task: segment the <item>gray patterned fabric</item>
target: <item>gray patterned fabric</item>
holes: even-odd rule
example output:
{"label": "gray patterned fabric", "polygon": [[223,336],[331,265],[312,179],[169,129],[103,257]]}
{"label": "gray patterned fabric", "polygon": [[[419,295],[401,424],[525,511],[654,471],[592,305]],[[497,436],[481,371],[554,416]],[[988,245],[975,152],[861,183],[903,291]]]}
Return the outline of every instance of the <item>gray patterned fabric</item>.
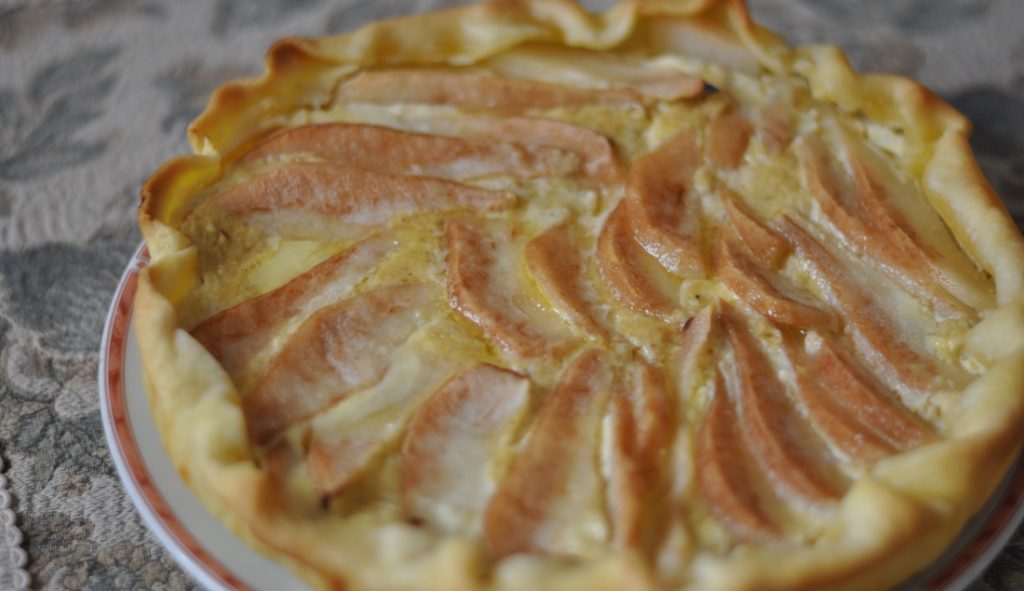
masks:
{"label": "gray patterned fabric", "polygon": [[[140,182],[169,156],[186,150],[185,129],[215,86],[231,78],[257,72],[268,44],[283,35],[321,35],[349,30],[374,18],[462,2],[423,0],[0,0],[0,448],[34,587],[42,589],[182,589],[196,586],[144,527],[120,485],[103,438],[96,391],[97,354],[104,317],[121,272],[140,239],[133,220]],[[984,168],[1020,224],[1024,216],[1024,1],[1006,0],[750,0],[757,17],[795,42],[833,40],[846,48],[860,69],[896,72],[921,79],[975,121],[973,143]],[[972,591],[1024,589],[1024,537],[1017,535]]]}

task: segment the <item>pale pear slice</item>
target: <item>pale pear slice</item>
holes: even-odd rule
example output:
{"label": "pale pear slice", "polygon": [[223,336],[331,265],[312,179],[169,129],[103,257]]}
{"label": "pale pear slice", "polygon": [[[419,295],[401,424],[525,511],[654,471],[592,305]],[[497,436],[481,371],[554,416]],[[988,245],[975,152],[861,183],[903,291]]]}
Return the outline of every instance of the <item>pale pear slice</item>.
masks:
{"label": "pale pear slice", "polygon": [[635,161],[628,177],[625,200],[630,222],[635,231],[636,240],[669,271],[677,275],[692,278],[705,277],[705,264],[701,247],[699,202],[693,196],[692,179],[701,159],[694,131],[684,130]]}
{"label": "pale pear slice", "polygon": [[191,331],[192,335],[214,356],[237,384],[249,361],[267,347],[284,326],[294,320],[301,320],[316,310],[344,296],[394,248],[394,241],[381,235],[376,235],[358,243],[320,263],[276,289],[227,309],[203,321]]}
{"label": "pale pear slice", "polygon": [[796,497],[809,504],[818,505],[830,503],[841,495],[835,483],[838,476],[830,471],[826,458],[820,457],[815,450],[822,450],[823,444],[792,405],[774,367],[750,331],[746,321],[736,310],[723,306],[722,317],[734,357],[734,385],[739,403],[739,423],[743,437],[756,463],[764,468],[777,492],[784,497]]}
{"label": "pale pear slice", "polygon": [[392,362],[379,382],[368,388],[353,394],[312,419],[306,458],[310,477],[321,496],[330,497],[344,490],[370,471],[377,461],[397,447],[406,425],[422,403],[455,368],[452,361],[429,356],[407,343],[399,348],[392,357]]}
{"label": "pale pear slice", "polygon": [[455,362],[427,354],[412,343],[405,343],[395,351],[390,365],[379,382],[365,389],[351,394],[329,409],[315,416],[310,423],[306,461],[310,476],[319,495],[328,498],[344,491],[373,468],[379,460],[396,449],[406,426],[426,399],[450,376],[459,368]]}
{"label": "pale pear slice", "polygon": [[[213,207],[225,212],[258,220],[272,216],[292,225],[279,228],[285,233],[302,233],[304,228],[318,228],[327,223],[346,228],[366,229],[388,223],[394,219],[420,213],[440,212],[463,209],[486,211],[508,207],[515,203],[516,197],[512,193],[479,188],[447,180],[425,177],[390,175],[332,163],[290,163],[282,165],[263,175],[236,184],[210,197],[203,207]],[[269,224],[274,221],[262,220]]]}
{"label": "pale pear slice", "polygon": [[[797,150],[805,182],[824,214],[846,238],[888,275],[912,294],[933,304],[938,312],[948,317],[955,316],[974,317],[974,311],[950,293],[932,277],[930,257],[889,216],[879,212],[880,206],[869,182],[865,179],[852,183],[839,168],[840,163],[829,156],[823,143],[816,138],[807,137]],[[875,213],[869,217],[864,208],[867,203]]]}
{"label": "pale pear slice", "polygon": [[638,91],[630,88],[598,89],[577,88],[528,80],[509,79],[495,76],[451,70],[391,69],[384,71],[367,71],[356,75],[342,84],[337,93],[337,99],[350,103],[451,105],[470,110],[492,110],[516,112],[576,105],[597,104],[621,106],[641,105],[645,97]]}
{"label": "pale pear slice", "polygon": [[928,397],[938,389],[952,389],[958,380],[946,375],[937,361],[917,351],[901,339],[887,310],[882,307],[850,275],[848,268],[842,264],[817,240],[784,214],[778,224],[781,232],[817,271],[826,283],[835,303],[842,311],[848,328],[852,334],[855,346],[864,362],[880,377],[894,389],[905,388],[922,397]]}
{"label": "pale pear slice", "polygon": [[812,375],[824,391],[858,418],[863,424],[872,429],[896,450],[905,451],[931,441],[934,437],[932,429],[899,403],[895,398],[882,394],[881,387],[843,355],[832,341],[810,333],[805,340]]}
{"label": "pale pear slice", "polygon": [[747,211],[736,196],[726,189],[720,189],[720,195],[722,204],[726,214],[726,220],[742,241],[749,256],[764,267],[771,269],[776,269],[780,267],[789,253],[789,245],[783,238],[763,224]]}
{"label": "pale pear slice", "polygon": [[263,445],[292,423],[308,417],[337,401],[380,380],[389,365],[392,353],[425,321],[434,301],[433,290],[424,284],[402,284],[375,289],[321,309],[309,317],[295,332],[272,363],[267,373],[243,399],[243,406],[252,442],[256,445]]}
{"label": "pale pear slice", "polygon": [[793,104],[793,94],[790,86],[780,86],[756,112],[757,133],[764,145],[768,154],[776,155],[784,151],[791,143],[795,136],[795,129],[794,114],[796,110]]}
{"label": "pale pear slice", "polygon": [[730,105],[712,118],[707,127],[706,147],[707,157],[712,165],[719,168],[734,169],[740,164],[747,148],[754,129],[749,119],[742,110],[734,106]]}
{"label": "pale pear slice", "polygon": [[275,134],[259,143],[243,155],[237,163],[242,164],[290,154],[307,154],[322,159],[377,172],[396,175],[412,174],[453,179],[462,179],[492,175],[508,175],[520,177],[563,176],[573,173],[578,167],[577,156],[556,148],[537,144],[521,145],[499,141],[482,142],[447,136],[416,133],[374,125],[347,123],[332,123],[299,126]]}
{"label": "pale pear slice", "polygon": [[652,261],[653,265],[644,260],[648,255],[635,240],[624,203],[620,202],[608,217],[598,237],[596,254],[598,267],[602,276],[608,284],[616,298],[635,311],[655,317],[664,319],[670,317],[676,307],[674,301],[651,274],[651,266],[658,266]]}
{"label": "pale pear slice", "polygon": [[538,305],[519,289],[518,263],[510,243],[511,237],[504,229],[492,230],[483,220],[463,216],[452,221],[447,229],[448,263],[447,291],[450,304],[467,319],[480,327],[487,335],[513,354],[528,358],[556,354],[563,350],[569,339],[563,325],[552,312]]}
{"label": "pale pear slice", "polygon": [[609,511],[612,528],[612,544],[621,549],[637,549],[647,554],[651,553],[660,524],[656,523],[660,502],[655,498],[661,481],[665,454],[671,438],[672,426],[665,376],[661,369],[640,361],[631,368],[630,383],[616,388],[611,399],[611,471],[609,477]]}
{"label": "pale pear slice", "polygon": [[778,527],[763,510],[750,474],[752,459],[740,431],[739,421],[734,408],[729,400],[721,373],[716,373],[715,387],[712,400],[697,435],[695,458],[698,490],[713,515],[723,522],[732,533],[745,541],[766,543],[782,538]]}
{"label": "pale pear slice", "polygon": [[596,52],[584,49],[525,44],[501,53],[489,59],[486,64],[489,69],[506,78],[530,79],[550,83],[558,84],[571,79],[574,85],[592,88],[631,88],[646,98],[670,101],[696,97],[705,90],[705,84],[700,78],[689,75],[670,65],[632,57]]}
{"label": "pale pear slice", "polygon": [[604,546],[608,537],[599,464],[600,431],[603,416],[612,381],[607,354],[590,348],[584,351],[565,369],[540,410],[523,448],[514,459],[484,512],[484,538],[492,556],[496,559],[521,552],[535,552],[582,556]]}
{"label": "pale pear slice", "polygon": [[442,532],[479,532],[480,516],[495,487],[490,471],[491,461],[506,434],[519,423],[528,407],[530,382],[525,376],[487,364],[479,364],[464,371],[447,381],[421,405],[409,426],[401,454],[402,464],[402,501],[406,515]]}
{"label": "pale pear slice", "polygon": [[787,352],[794,368],[798,395],[803,403],[808,417],[820,434],[852,462],[866,468],[895,452],[895,448],[862,421],[855,402],[841,400],[842,395],[827,387],[815,374],[815,370],[808,367],[809,363],[798,349],[799,343],[789,342],[796,339],[787,339]]}
{"label": "pale pear slice", "polygon": [[798,328],[834,331],[839,327],[838,318],[830,311],[818,306],[813,300],[800,294],[795,287],[789,284],[779,275],[762,267],[746,256],[735,237],[731,237],[729,229],[723,229],[716,242],[715,253],[715,267],[720,279],[725,286],[756,311],[778,323]]}
{"label": "pale pear slice", "polygon": [[525,248],[525,258],[528,269],[542,292],[555,310],[571,323],[596,336],[605,339],[609,337],[609,331],[597,321],[596,306],[597,299],[586,279],[585,263],[580,250],[573,240],[571,226],[561,225],[549,229],[528,243]]}
{"label": "pale pear slice", "polygon": [[680,394],[684,399],[692,395],[703,380],[709,377],[704,375],[706,363],[710,358],[710,344],[717,324],[716,320],[718,316],[716,307],[712,305],[704,308],[697,314],[686,321],[682,328],[678,346],[673,349],[673,359],[675,364],[676,380]]}
{"label": "pale pear slice", "polygon": [[470,139],[512,142],[527,145],[549,146],[574,153],[583,161],[582,167],[585,174],[608,185],[621,183],[624,178],[624,172],[611,141],[603,135],[581,126],[555,120],[533,117],[463,117],[444,122],[445,127],[450,129],[456,134]]}

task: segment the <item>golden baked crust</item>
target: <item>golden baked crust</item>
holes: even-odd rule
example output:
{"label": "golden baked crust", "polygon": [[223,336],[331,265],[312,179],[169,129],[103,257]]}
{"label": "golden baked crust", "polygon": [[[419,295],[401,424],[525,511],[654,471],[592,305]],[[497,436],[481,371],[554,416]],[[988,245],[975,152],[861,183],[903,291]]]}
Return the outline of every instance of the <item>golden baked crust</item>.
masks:
{"label": "golden baked crust", "polygon": [[[873,589],[892,585],[937,557],[1006,472],[1024,432],[1024,241],[972,159],[966,119],[919,84],[896,76],[856,74],[836,47],[790,47],[752,22],[742,1],[627,0],[604,15],[591,15],[562,0],[500,1],[371,25],[352,34],[316,40],[283,39],[269,51],[265,76],[222,86],[188,132],[195,154],[171,159],[145,184],[139,221],[153,262],[140,275],[135,311],[150,401],[170,458],[198,497],[236,533],[321,588],[552,589]],[[257,423],[269,413],[251,410],[256,403],[276,407],[261,378],[246,374],[246,355],[234,370],[223,354],[207,352],[201,321],[242,300],[270,290],[207,277],[211,244],[189,220],[211,202],[226,212],[251,212],[250,195],[267,189],[237,190],[275,174],[232,174],[233,166],[261,160],[267,137],[279,129],[340,120],[336,108],[350,100],[370,102],[380,79],[349,85],[361,71],[386,68],[407,77],[443,66],[476,66],[524,46],[558,56],[560,46],[666,60],[723,91],[701,113],[710,138],[700,147],[681,134],[689,110],[647,119],[635,147],[616,136],[618,154],[628,161],[631,190],[606,193],[595,217],[595,272],[631,323],[688,321],[669,373],[678,371],[688,407],[672,420],[686,433],[675,474],[685,485],[686,503],[660,516],[686,524],[650,565],[628,528],[617,527],[600,551],[580,550],[581,561],[515,552],[545,549],[544,542],[505,525],[530,519],[531,485],[522,466],[576,453],[571,443],[529,438],[484,518],[491,544],[485,549],[470,529],[448,536],[406,523],[311,510],[289,454],[311,443],[267,448],[291,421]],[[507,330],[520,323],[489,304],[471,278],[489,272],[485,253],[501,248],[502,218],[445,216],[448,301],[503,351],[480,359],[551,358],[551,363],[515,367],[550,390],[547,407],[533,415],[554,425],[577,391],[608,392],[608,337],[627,324],[591,314],[565,277],[585,262],[557,258],[574,242],[555,223],[523,249],[533,280],[574,328],[571,335]],[[786,380],[805,393],[801,407],[814,418],[837,410],[799,386],[804,379],[837,387],[884,373],[916,415],[888,414],[892,437],[842,446],[845,422],[813,421],[816,431],[865,466],[848,486],[794,463],[771,429],[787,411],[774,393],[754,396],[738,419],[724,392],[753,397],[745,383],[767,383],[778,353],[803,360]],[[933,366],[895,350],[856,369],[823,337],[844,323],[859,354],[882,346],[852,287],[826,298],[833,306],[772,292],[772,275],[791,251],[834,288],[847,279],[829,268],[837,255],[821,236],[840,238],[861,256],[891,265],[882,274],[926,306],[949,330],[931,335],[946,355]],[[856,150],[867,145],[899,165],[900,182],[917,188],[982,275],[913,257],[920,244],[911,223],[879,238],[886,213],[849,210],[843,182],[884,189],[886,182],[866,174],[846,178],[817,135],[840,147],[852,169],[874,157]],[[771,198],[734,175],[736,195],[682,164],[697,157],[722,170],[752,168],[741,161],[754,126],[759,147],[788,150],[807,199],[771,216],[749,206]],[[657,404],[660,374],[640,362],[627,375],[644,399],[609,403],[616,417],[648,416],[636,445],[621,453],[646,474],[667,428]],[[705,236],[675,232],[658,200],[673,176],[708,185],[727,220]],[[784,518],[743,495],[757,488],[728,461],[746,453],[776,461],[769,475],[788,497],[829,507],[817,517]],[[824,115],[822,129],[796,128],[799,143],[772,133],[768,88],[798,88]],[[524,397],[521,376],[481,366],[446,382],[455,372],[411,374],[456,398],[475,380],[492,380],[511,401]],[[477,211],[504,210],[514,198],[501,187],[454,188],[439,181],[408,194],[455,194],[461,205]],[[375,306],[375,297],[402,304],[390,319],[419,318],[432,289],[411,284],[394,293],[364,292],[352,306]],[[743,371],[686,385],[688,369],[710,367],[700,352],[708,339],[719,341]],[[291,268],[260,284],[272,288],[354,242],[340,229],[331,249],[295,250]],[[679,303],[634,271],[647,255],[683,278]],[[623,172],[593,144],[581,175],[605,188],[621,185]],[[638,506],[628,476],[604,475],[619,484],[606,501],[615,523],[629,523]],[[313,185],[370,175],[359,166],[338,170],[296,162],[288,172]],[[595,435],[619,423],[584,414],[571,427]],[[558,172],[558,154],[536,151],[524,167]],[[335,492],[350,480],[332,470],[318,481],[322,492]],[[332,446],[313,447],[309,469],[332,464]],[[754,293],[752,297],[723,296],[704,277],[716,276],[731,294]],[[963,256],[931,243],[943,263]],[[659,106],[691,93],[681,82]],[[928,377],[948,370],[958,374],[937,387]],[[388,177],[392,194],[404,194],[404,177]],[[511,112],[519,95],[506,88],[501,99]],[[759,120],[742,111],[753,104],[770,112]],[[431,456],[408,445],[403,452],[425,463]],[[415,418],[408,429],[429,432],[428,418]],[[718,304],[683,305],[708,293]],[[798,327],[801,347],[780,326]],[[661,361],[672,348],[652,345]],[[636,100],[624,90],[608,100]],[[271,368],[285,375],[296,362]],[[507,423],[521,416],[510,406]],[[271,302],[256,315],[281,307]],[[820,368],[849,368],[843,375]]]}

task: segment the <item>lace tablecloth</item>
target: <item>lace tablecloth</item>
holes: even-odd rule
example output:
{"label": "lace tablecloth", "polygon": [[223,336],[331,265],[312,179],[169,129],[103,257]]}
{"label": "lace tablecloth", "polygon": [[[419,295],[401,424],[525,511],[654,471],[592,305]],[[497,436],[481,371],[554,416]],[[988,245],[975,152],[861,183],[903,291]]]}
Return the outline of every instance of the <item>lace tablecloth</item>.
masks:
{"label": "lace tablecloth", "polygon": [[[140,182],[163,160],[186,149],[185,126],[201,109],[210,90],[225,80],[259,71],[264,50],[281,35],[321,35],[350,29],[373,18],[458,2],[413,0],[0,0],[0,455],[20,540],[0,502],[0,573],[18,561],[18,541],[27,554],[32,587],[43,589],[182,589],[196,586],[145,528],[120,485],[104,441],[96,392],[97,353],[104,317],[121,272],[140,239],[133,220]],[[830,40],[844,46],[860,69],[895,72],[921,79],[975,121],[973,144],[984,168],[1020,224],[1024,217],[1024,1],[1008,0],[750,0],[757,17],[795,42]],[[1018,534],[971,591],[1024,589],[1024,537]],[[18,575],[0,579],[0,588],[14,586]]]}

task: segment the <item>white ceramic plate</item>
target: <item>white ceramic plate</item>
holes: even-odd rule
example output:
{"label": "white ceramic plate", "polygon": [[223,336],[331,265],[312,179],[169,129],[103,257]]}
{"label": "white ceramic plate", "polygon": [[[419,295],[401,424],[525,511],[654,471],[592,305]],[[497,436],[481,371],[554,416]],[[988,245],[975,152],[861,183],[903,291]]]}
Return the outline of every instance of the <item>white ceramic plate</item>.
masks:
{"label": "white ceramic plate", "polygon": [[[144,521],[184,569],[211,590],[301,590],[309,587],[283,567],[249,548],[218,522],[190,491],[178,475],[164,450],[152,416],[144,385],[140,354],[133,330],[132,309],[138,272],[149,261],[145,249],[140,246],[122,277],[105,323],[99,370],[99,396],[106,439],[122,482]],[[1024,518],[1024,468],[1019,460],[988,503],[966,526],[955,544],[931,567],[900,586],[900,590],[922,589],[948,591],[961,591],[977,578],[998,554]]]}

